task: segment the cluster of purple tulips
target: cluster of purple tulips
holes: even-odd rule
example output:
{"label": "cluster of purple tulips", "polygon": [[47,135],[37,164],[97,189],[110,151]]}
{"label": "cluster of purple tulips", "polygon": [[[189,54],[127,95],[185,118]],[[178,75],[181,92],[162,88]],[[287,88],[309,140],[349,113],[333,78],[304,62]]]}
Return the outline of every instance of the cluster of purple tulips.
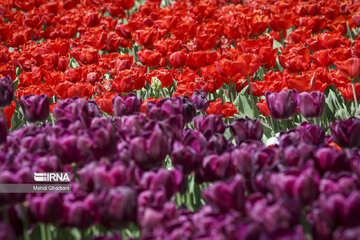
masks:
{"label": "cluster of purple tulips", "polygon": [[[49,117],[49,99],[45,96],[30,96],[20,99],[20,105],[29,124],[17,130],[8,132],[3,116],[0,120],[0,183],[31,183],[33,172],[72,172],[71,193],[20,194],[0,193],[0,207],[3,213],[0,218],[0,240],[6,240],[31,234],[32,229],[39,223],[62,229],[76,228],[83,231],[100,226],[108,231],[88,238],[95,239],[122,239],[119,231],[131,225],[139,229],[141,239],[317,239],[357,239],[360,233],[360,134],[360,120],[356,118],[332,122],[329,135],[320,126],[305,122],[288,132],[281,132],[275,145],[265,146],[262,141],[263,129],[261,120],[235,119],[226,125],[221,116],[201,114],[209,102],[203,92],[196,91],[193,96],[173,99],[165,98],[158,102],[149,102],[144,113],[140,113],[141,101],[134,93],[123,97],[119,95],[113,99],[114,116],[104,116],[95,102],[77,98],[60,101],[53,111],[54,125],[44,121]],[[268,102],[277,101],[269,110],[283,107],[275,95],[267,96]]]}

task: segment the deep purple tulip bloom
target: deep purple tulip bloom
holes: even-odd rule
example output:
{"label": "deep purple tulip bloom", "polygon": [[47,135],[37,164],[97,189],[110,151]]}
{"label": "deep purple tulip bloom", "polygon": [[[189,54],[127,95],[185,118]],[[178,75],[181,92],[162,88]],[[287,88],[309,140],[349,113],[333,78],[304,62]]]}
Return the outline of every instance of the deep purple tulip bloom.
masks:
{"label": "deep purple tulip bloom", "polygon": [[302,115],[307,118],[317,118],[321,116],[325,108],[325,97],[323,93],[319,91],[314,91],[310,93],[304,92],[303,92],[299,94],[299,110]]}
{"label": "deep purple tulip bloom", "polygon": [[1,113],[0,116],[0,144],[4,143],[6,140],[6,138],[8,133],[7,126],[5,118]]}
{"label": "deep purple tulip bloom", "polygon": [[180,186],[182,182],[182,174],[180,170],[178,169],[166,170],[162,168],[157,171],[158,172],[149,171],[145,172],[141,180],[141,186],[146,189],[148,189],[154,191],[160,190],[164,190],[166,194],[166,196],[169,200],[180,188]]}
{"label": "deep purple tulip bloom", "polygon": [[136,215],[136,194],[135,190],[129,187],[125,186],[121,186],[119,187],[113,188],[106,193],[103,198],[99,204],[101,204],[100,209],[101,219],[111,226],[122,226],[133,220]]}
{"label": "deep purple tulip bloom", "polygon": [[266,92],[265,95],[268,106],[271,116],[275,119],[287,119],[292,117],[296,112],[298,105],[298,94],[297,90],[293,89],[291,90],[283,90],[279,93],[274,93]]}
{"label": "deep purple tulip bloom", "polygon": [[9,106],[13,100],[14,92],[13,88],[13,84],[10,76],[8,75],[7,74],[4,78],[0,78],[0,108],[3,108]]}
{"label": "deep purple tulip bloom", "polygon": [[289,229],[293,226],[298,223],[299,215],[299,210],[300,206],[294,201],[290,199],[279,199],[276,201],[270,201],[266,199],[258,199],[253,205],[248,207],[249,215],[252,220],[259,223],[263,224],[265,228],[268,232],[272,233],[283,230]]}
{"label": "deep purple tulip bloom", "polygon": [[214,115],[212,114],[206,117],[202,115],[196,116],[193,120],[193,122],[196,128],[208,139],[215,133],[219,133],[223,134],[226,128],[221,116],[219,115]]}
{"label": "deep purple tulip bloom", "polygon": [[318,149],[315,154],[316,162],[318,167],[322,172],[331,171],[336,172],[345,171],[350,169],[350,165],[348,160],[344,151],[340,152],[333,148],[325,147]]}
{"label": "deep purple tulip bloom", "polygon": [[97,223],[98,219],[97,208],[94,197],[91,193],[84,199],[79,201],[69,202],[65,202],[66,215],[67,217],[66,222],[68,226],[78,228],[83,230],[88,228],[92,225]]}
{"label": "deep purple tulip bloom", "polygon": [[[182,116],[183,112],[183,102],[181,98],[172,99],[168,98],[164,98],[157,103],[152,102],[152,101],[147,104],[146,108],[146,112],[150,118],[155,120],[159,120],[159,121],[167,119],[170,117],[178,117]],[[181,119],[182,123],[183,119]]]}
{"label": "deep purple tulip bloom", "polygon": [[341,147],[348,148],[359,147],[360,145],[360,119],[354,118],[356,117],[352,117],[346,120],[341,120],[335,121],[330,124],[331,135],[332,135],[334,141]]}
{"label": "deep purple tulip bloom", "polygon": [[183,105],[183,116],[184,122],[185,124],[191,122],[191,121],[196,115],[196,109],[195,105],[192,101],[192,99],[185,95],[184,96],[182,99]]}
{"label": "deep purple tulip bloom", "polygon": [[232,172],[232,175],[234,171],[232,171],[231,166],[230,153],[226,152],[221,155],[220,156],[215,154],[206,156],[202,161],[201,167],[201,172],[205,181],[213,181],[226,178],[225,177],[230,177]]}
{"label": "deep purple tulip bloom", "polygon": [[53,113],[54,117],[56,120],[56,124],[61,126],[63,127],[67,127],[72,123],[77,122],[75,121],[80,121],[83,125],[88,126],[90,125],[93,114],[92,109],[92,107],[83,99],[75,97],[76,98],[71,99],[67,99],[59,101],[57,106],[54,108]]}
{"label": "deep purple tulip bloom", "polygon": [[88,101],[88,103],[87,104],[89,113],[92,118],[99,117],[103,116],[102,115],[102,113],[99,107],[95,101]]}
{"label": "deep purple tulip bloom", "polygon": [[24,113],[25,117],[28,122],[30,122],[45,121],[49,114],[49,107],[50,101],[48,97],[49,96],[42,94],[44,95],[28,95],[24,97],[20,97],[20,105]]}
{"label": "deep purple tulip bloom", "polygon": [[300,134],[305,142],[318,146],[324,143],[325,135],[325,130],[318,125],[312,124],[305,122],[304,121],[301,125],[296,128],[300,133]]}
{"label": "deep purple tulip bloom", "polygon": [[180,142],[176,141],[173,145],[172,155],[171,156],[172,161],[175,166],[181,166],[181,168],[184,174],[190,174],[194,169],[197,162],[197,155],[195,150],[189,146],[184,145]]}
{"label": "deep purple tulip bloom", "polygon": [[193,92],[192,99],[193,101],[196,105],[197,109],[201,111],[205,111],[209,105],[210,101],[206,100],[207,94],[205,91],[201,90],[196,90]]}
{"label": "deep purple tulip bloom", "polygon": [[47,223],[57,223],[61,222],[63,213],[63,201],[59,193],[48,193],[41,197],[39,196],[31,198],[29,205],[30,214],[38,221],[41,221]]}
{"label": "deep purple tulip bloom", "polygon": [[228,182],[219,182],[208,188],[203,194],[206,202],[213,207],[222,211],[226,212],[232,210],[238,211],[242,213],[245,207],[245,195],[244,180],[241,175],[236,175],[233,179]]}
{"label": "deep purple tulip bloom", "polygon": [[243,119],[241,119],[233,121],[230,125],[230,129],[233,135],[237,141],[239,143],[244,141],[253,140],[261,140],[263,132],[263,127],[259,119],[254,120],[247,118]]}
{"label": "deep purple tulip bloom", "polygon": [[121,94],[118,95],[113,98],[113,108],[114,116],[120,116],[129,115],[140,112],[141,102],[141,100],[134,93],[130,93],[123,98]]}
{"label": "deep purple tulip bloom", "polygon": [[138,165],[144,168],[149,168],[160,165],[166,156],[168,152],[168,140],[164,132],[159,126],[155,126],[150,136],[141,136],[131,139],[130,144],[130,150],[132,157]]}

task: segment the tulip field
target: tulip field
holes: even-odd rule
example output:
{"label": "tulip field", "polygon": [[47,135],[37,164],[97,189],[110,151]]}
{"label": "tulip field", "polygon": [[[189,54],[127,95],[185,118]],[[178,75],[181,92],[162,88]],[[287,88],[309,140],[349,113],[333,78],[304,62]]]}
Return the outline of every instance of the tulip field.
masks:
{"label": "tulip field", "polygon": [[360,2],[353,0],[90,0],[0,0],[0,240],[123,240],[130,239],[163,240],[360,240]]}

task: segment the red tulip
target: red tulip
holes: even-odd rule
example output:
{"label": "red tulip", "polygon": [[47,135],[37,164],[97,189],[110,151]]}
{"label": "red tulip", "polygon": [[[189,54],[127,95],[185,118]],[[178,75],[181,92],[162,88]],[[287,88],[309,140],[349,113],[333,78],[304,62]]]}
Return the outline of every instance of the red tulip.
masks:
{"label": "red tulip", "polygon": [[350,79],[351,80],[356,78],[359,77],[360,73],[360,58],[350,58],[350,59],[343,61],[338,62],[335,64],[338,69],[344,78]]}

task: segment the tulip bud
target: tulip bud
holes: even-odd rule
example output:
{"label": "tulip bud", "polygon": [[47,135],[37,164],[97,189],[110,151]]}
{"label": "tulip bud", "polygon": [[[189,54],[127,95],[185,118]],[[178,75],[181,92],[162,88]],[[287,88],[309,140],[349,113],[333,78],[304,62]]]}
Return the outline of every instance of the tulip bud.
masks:
{"label": "tulip bud", "polygon": [[8,75],[7,74],[4,78],[0,78],[0,108],[3,108],[9,106],[13,100],[14,92],[13,88],[13,84],[10,76]]}
{"label": "tulip bud", "polygon": [[271,116],[275,119],[287,119],[292,117],[296,112],[298,105],[298,92],[294,89],[292,90],[286,90],[288,91],[283,90],[279,93],[274,93],[266,92],[265,95],[268,106]]}
{"label": "tulip bud", "polygon": [[317,118],[321,116],[325,107],[325,97],[323,93],[319,91],[314,91],[310,93],[304,92],[299,94],[299,110],[302,115],[307,118]]}
{"label": "tulip bud", "polygon": [[28,95],[24,97],[20,97],[20,105],[24,113],[26,119],[28,122],[45,121],[49,114],[49,105],[50,101],[48,97],[49,96],[42,94],[44,95]]}
{"label": "tulip bud", "polygon": [[360,119],[359,119],[352,117],[346,120],[341,120],[335,121],[330,124],[331,135],[332,135],[334,141],[341,147],[349,148],[358,147],[360,146]]}
{"label": "tulip bud", "polygon": [[8,133],[6,120],[4,116],[0,114],[0,144],[4,143],[6,140],[7,135]]}
{"label": "tulip bud", "polygon": [[245,141],[252,140],[261,140],[263,132],[263,127],[259,119],[254,120],[247,118],[243,119],[241,119],[233,121],[230,125],[230,129],[233,135],[238,143]]}

